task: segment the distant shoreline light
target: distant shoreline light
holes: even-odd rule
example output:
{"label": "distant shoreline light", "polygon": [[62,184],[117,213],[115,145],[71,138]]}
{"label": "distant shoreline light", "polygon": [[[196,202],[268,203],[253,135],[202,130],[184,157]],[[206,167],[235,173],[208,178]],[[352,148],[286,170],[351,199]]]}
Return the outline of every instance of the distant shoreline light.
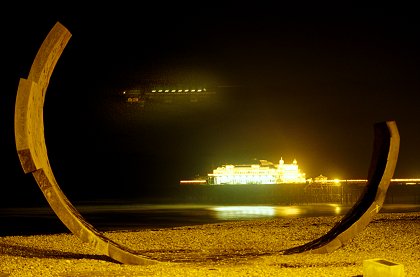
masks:
{"label": "distant shoreline light", "polygon": [[207,184],[207,180],[182,180],[181,179],[180,184]]}

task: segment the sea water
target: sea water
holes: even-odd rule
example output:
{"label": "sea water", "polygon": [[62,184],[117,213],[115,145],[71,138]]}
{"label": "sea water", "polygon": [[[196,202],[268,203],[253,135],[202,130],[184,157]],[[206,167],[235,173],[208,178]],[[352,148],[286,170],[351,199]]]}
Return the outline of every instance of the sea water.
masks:
{"label": "sea water", "polygon": [[[302,205],[221,205],[179,204],[142,204],[124,203],[120,201],[105,203],[100,202],[76,205],[77,209],[87,221],[100,231],[113,231],[126,230],[131,231],[145,229],[174,228],[174,227],[234,221],[268,219],[329,216],[344,216],[352,206],[326,203]],[[71,233],[55,214],[49,206],[44,207],[6,208],[0,209],[0,236],[66,233]],[[420,204],[385,204],[380,211],[380,213],[420,212]]]}

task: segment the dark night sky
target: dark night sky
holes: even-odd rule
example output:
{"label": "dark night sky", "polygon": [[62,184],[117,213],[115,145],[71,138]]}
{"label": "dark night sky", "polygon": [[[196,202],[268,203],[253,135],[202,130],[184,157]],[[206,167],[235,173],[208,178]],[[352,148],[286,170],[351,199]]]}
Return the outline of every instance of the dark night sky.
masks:
{"label": "dark night sky", "polygon": [[[26,78],[33,60],[44,38],[58,20],[68,28],[72,36],[56,67],[48,89],[44,108],[45,134],[50,161],[58,182],[70,198],[111,197],[115,195],[141,195],[145,189],[158,191],[178,184],[178,180],[208,173],[218,165],[260,159],[276,162],[282,157],[288,163],[295,158],[309,178],[322,174],[332,178],[366,178],[372,149],[374,122],[396,120],[401,139],[399,160],[394,178],[420,177],[420,124],[418,120],[420,79],[420,22],[411,8],[340,9],[334,10],[317,9],[231,8],[194,8],[190,10],[157,7],[145,9],[141,13],[78,15],[17,16],[2,20],[3,76],[6,85],[1,94],[0,139],[3,186],[8,191],[0,197],[8,203],[16,201],[18,193],[24,193],[27,199],[40,195],[31,176],[23,173],[16,155],[13,126],[14,104],[19,78]],[[201,82],[217,87],[216,98],[202,106],[182,105],[145,112],[122,105],[117,96],[119,92],[148,82],[151,78]]]}

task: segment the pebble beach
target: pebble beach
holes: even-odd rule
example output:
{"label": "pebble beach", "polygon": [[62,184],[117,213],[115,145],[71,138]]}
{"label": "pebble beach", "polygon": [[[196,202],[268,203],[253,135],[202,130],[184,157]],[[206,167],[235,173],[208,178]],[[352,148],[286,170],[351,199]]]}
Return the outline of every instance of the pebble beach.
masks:
{"label": "pebble beach", "polygon": [[409,213],[378,213],[366,228],[341,248],[329,254],[314,254],[306,253],[283,255],[283,250],[300,245],[317,238],[329,231],[342,217],[335,216],[240,221],[159,229],[146,229],[135,231],[103,232],[108,238],[133,250],[138,254],[157,261],[154,265],[128,265],[118,263],[106,256],[96,253],[92,246],[82,242],[71,232],[49,235],[15,236],[0,236],[0,277],[11,276],[193,276],[363,276],[363,260],[379,258],[403,265],[405,276],[420,276],[420,211]]}

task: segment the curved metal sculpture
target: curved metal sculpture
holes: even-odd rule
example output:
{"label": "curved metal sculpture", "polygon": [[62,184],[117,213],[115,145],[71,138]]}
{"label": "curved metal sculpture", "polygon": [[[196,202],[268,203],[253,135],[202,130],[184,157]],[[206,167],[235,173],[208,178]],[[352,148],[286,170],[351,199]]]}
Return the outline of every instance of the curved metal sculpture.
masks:
{"label": "curved metal sculpture", "polygon": [[339,222],[327,233],[319,238],[309,242],[303,245],[285,250],[283,254],[290,254],[306,252],[315,253],[329,253],[334,251],[342,246],[365,228],[376,214],[380,211],[386,196],[386,193],[395,169],[398,157],[400,141],[399,133],[395,121],[386,121],[388,122],[376,123],[374,126],[374,141],[373,150],[370,167],[368,175],[368,183],[363,193],[359,199],[355,204]]}
{"label": "curved metal sculpture", "polygon": [[20,78],[15,106],[15,139],[18,155],[25,174],[31,172],[52,209],[69,230],[83,241],[92,245],[99,253],[104,254],[119,262],[127,264],[152,264],[158,262],[138,255],[133,251],[107,238],[86,221],[66,197],[60,188],[55,178],[49,162],[44,134],[43,110],[45,95],[49,81],[55,66],[70,38],[71,34],[65,27],[58,22],[51,30],[41,46],[31,67],[28,79]]}
{"label": "curved metal sculpture", "polygon": [[[57,22],[48,35],[41,46],[32,65],[28,79],[20,79],[15,106],[15,137],[17,152],[22,166],[25,173],[32,173],[37,183],[54,212],[69,230],[83,241],[92,245],[99,253],[104,254],[119,262],[127,264],[153,264],[158,262],[138,255],[133,251],[107,238],[86,221],[70,202],[60,188],[55,178],[49,162],[44,134],[43,110],[45,95],[51,75],[58,60],[70,38],[71,34],[64,26]],[[285,250],[283,254],[289,254],[306,252],[317,253],[329,253],[339,248],[365,228],[371,220],[379,211],[383,204],[389,184],[394,172],[398,156],[400,138],[394,120],[375,124],[375,132],[374,147],[368,176],[368,184],[365,191],[360,199],[344,217],[325,235],[304,245]]]}

